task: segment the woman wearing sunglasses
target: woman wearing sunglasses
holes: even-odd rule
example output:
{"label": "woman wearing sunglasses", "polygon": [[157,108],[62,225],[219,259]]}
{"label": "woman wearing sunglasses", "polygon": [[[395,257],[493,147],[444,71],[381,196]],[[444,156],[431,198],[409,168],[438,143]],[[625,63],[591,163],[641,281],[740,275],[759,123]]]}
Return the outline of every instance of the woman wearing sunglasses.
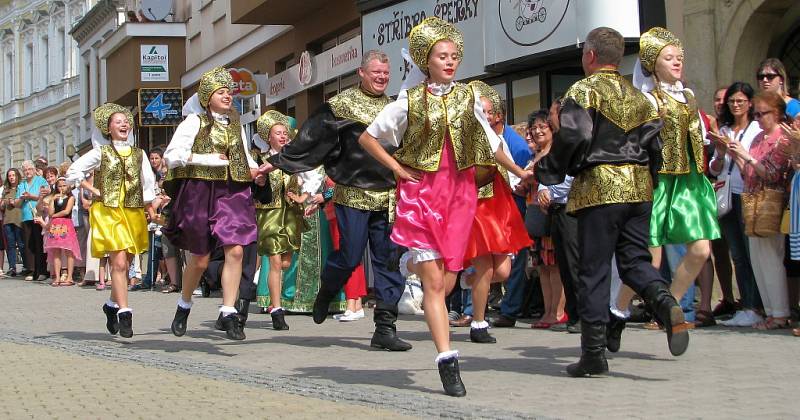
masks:
{"label": "woman wearing sunglasses", "polygon": [[787,84],[787,73],[783,64],[778,58],[767,58],[760,63],[759,69],[756,75],[759,88],[762,92],[767,91],[776,92],[782,97],[786,104],[786,116],[793,119],[800,116],[800,101],[789,96]]}

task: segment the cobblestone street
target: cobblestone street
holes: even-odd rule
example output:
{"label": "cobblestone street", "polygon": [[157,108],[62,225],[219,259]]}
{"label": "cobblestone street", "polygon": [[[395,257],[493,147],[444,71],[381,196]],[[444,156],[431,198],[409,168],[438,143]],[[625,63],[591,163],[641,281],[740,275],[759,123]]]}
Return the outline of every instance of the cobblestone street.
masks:
{"label": "cobblestone street", "polygon": [[135,335],[131,340],[108,336],[100,308],[108,294],[75,288],[58,288],[12,279],[0,281],[0,302],[5,312],[0,323],[0,352],[5,362],[0,365],[0,417],[11,418],[137,418],[210,418],[233,415],[260,418],[319,418],[320,414],[334,418],[371,416],[390,417],[518,418],[537,417],[564,418],[792,418],[798,413],[798,402],[788,397],[798,386],[797,340],[784,331],[773,333],[715,328],[693,332],[691,349],[679,360],[668,355],[663,334],[634,327],[626,331],[621,352],[609,358],[611,374],[605,378],[571,379],[562,370],[579,355],[578,335],[530,330],[525,322],[512,329],[494,329],[498,345],[469,344],[467,329],[453,330],[454,347],[461,351],[462,374],[469,393],[465,399],[448,398],[441,393],[438,374],[433,363],[434,351],[422,318],[408,317],[399,323],[400,333],[416,347],[406,354],[374,351],[368,346],[373,324],[367,320],[344,324],[331,320],[318,327],[305,315],[287,317],[291,331],[272,331],[267,315],[251,314],[245,342],[231,342],[213,328],[219,298],[196,299],[187,335],[179,339],[168,332],[176,296],[149,292],[131,293]]}

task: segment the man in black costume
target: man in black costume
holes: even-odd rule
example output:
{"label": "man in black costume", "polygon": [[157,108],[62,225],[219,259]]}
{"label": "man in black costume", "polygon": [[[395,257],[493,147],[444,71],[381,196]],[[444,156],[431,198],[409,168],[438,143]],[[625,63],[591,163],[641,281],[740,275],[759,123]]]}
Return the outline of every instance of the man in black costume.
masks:
{"label": "man in black costume", "polygon": [[553,122],[555,136],[550,153],[536,164],[535,175],[543,185],[561,184],[567,174],[574,177],[566,209],[578,217],[579,254],[578,287],[582,355],[578,363],[567,366],[568,374],[575,377],[602,374],[609,370],[604,354],[606,343],[606,325],[609,321],[610,262],[614,253],[622,280],[639,294],[652,309],[666,330],[669,348],[673,355],[681,355],[688,346],[689,337],[682,310],[670,292],[667,284],[652,264],[648,246],[649,225],[654,180],[661,161],[659,131],[662,125],[658,113],[643,94],[617,72],[624,52],[623,36],[611,28],[600,27],[593,30],[587,35],[582,54],[582,64],[587,77],[575,83],[566,93],[559,113]]}
{"label": "man in black costume", "polygon": [[[375,331],[370,346],[393,351],[406,351],[413,347],[396,336],[397,305],[406,283],[398,271],[387,267],[395,257],[396,247],[390,240],[390,219],[394,210],[395,182],[393,173],[365,152],[358,143],[358,138],[378,114],[392,100],[384,94],[389,81],[389,63],[386,54],[373,50],[365,53],[358,74],[361,79],[359,85],[339,93],[317,109],[302,126],[293,141],[286,145],[281,152],[269,158],[269,163],[262,168],[262,172],[269,171],[271,165],[289,173],[304,172],[324,164],[326,174],[336,183],[333,199],[340,236],[340,248],[329,255],[322,273],[320,287],[313,309],[313,321],[320,325],[326,318],[330,302],[337,295],[361,260],[369,241],[371,261],[377,303],[374,312]],[[383,145],[390,154],[397,148]]]}

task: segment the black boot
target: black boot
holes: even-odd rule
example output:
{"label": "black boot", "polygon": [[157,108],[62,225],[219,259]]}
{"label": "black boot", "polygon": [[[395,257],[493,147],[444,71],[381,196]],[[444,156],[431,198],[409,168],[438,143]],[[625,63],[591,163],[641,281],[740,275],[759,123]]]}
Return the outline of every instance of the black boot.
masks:
{"label": "black boot", "polygon": [[190,309],[185,309],[179,306],[178,305],[175,315],[174,319],[171,325],[171,330],[175,336],[179,337],[184,335],[186,331],[188,317],[190,313]]}
{"label": "black boot", "polygon": [[679,304],[670,292],[667,285],[661,282],[654,282],[645,288],[641,295],[654,314],[655,319],[664,327],[667,334],[668,346],[672,355],[678,356],[684,353],[688,347],[689,341],[689,337],[688,330],[692,328],[693,324],[685,322],[683,311]]}
{"label": "black boot", "polygon": [[[238,299],[234,307],[236,308],[243,329],[245,327],[247,319],[248,319],[250,300],[246,299]],[[225,328],[223,324],[223,317],[222,313],[220,313],[216,322],[215,323],[215,328],[221,331],[225,331]]]}
{"label": "black boot", "polygon": [[118,315],[119,308],[115,308],[104,304],[102,309],[106,316],[107,320],[106,327],[110,334],[115,335],[118,333],[119,329]]}
{"label": "black boot", "polygon": [[600,375],[608,372],[608,365],[604,353],[605,349],[606,331],[606,324],[602,323],[590,323],[581,321],[581,342],[582,354],[580,359],[577,363],[571,364],[566,369],[568,374],[573,377],[581,377],[591,375]]}
{"label": "black boot", "polygon": [[274,330],[289,330],[289,327],[285,320],[285,310],[281,309],[271,311],[272,325]]}
{"label": "black boot", "polygon": [[398,338],[396,334],[396,322],[398,315],[397,305],[392,305],[378,301],[374,310],[374,315],[375,331],[371,340],[371,347],[389,350],[390,351],[406,351],[411,349],[412,345]]}
{"label": "black boot", "polygon": [[125,338],[129,338],[133,336],[132,323],[132,312],[128,311],[129,312],[118,313],[119,325],[119,335]]}
{"label": "black boot", "polygon": [[606,347],[610,352],[615,353],[619,351],[621,344],[621,337],[626,325],[626,320],[618,317],[614,313],[609,313],[609,322],[606,329]]}
{"label": "black boot", "polygon": [[327,317],[329,311],[329,307],[334,295],[330,295],[324,288],[320,288],[315,300],[313,307],[312,313],[313,321],[317,324],[322,324]]}
{"label": "black boot", "polygon": [[495,343],[498,341],[494,337],[490,335],[488,331],[488,327],[484,328],[470,328],[470,341],[477,343]]}
{"label": "black boot", "polygon": [[234,340],[244,340],[246,337],[244,332],[242,323],[240,317],[238,313],[231,313],[221,318],[223,319],[221,322],[224,329],[228,338]]}
{"label": "black boot", "polygon": [[466,390],[460,376],[460,371],[458,361],[456,357],[453,357],[442,360],[438,362],[438,368],[444,391],[446,395],[457,397],[462,397],[466,395]]}
{"label": "black boot", "polygon": [[249,314],[250,300],[248,299],[239,298],[236,303],[235,307],[239,316],[239,318],[243,328],[245,327],[247,319]]}

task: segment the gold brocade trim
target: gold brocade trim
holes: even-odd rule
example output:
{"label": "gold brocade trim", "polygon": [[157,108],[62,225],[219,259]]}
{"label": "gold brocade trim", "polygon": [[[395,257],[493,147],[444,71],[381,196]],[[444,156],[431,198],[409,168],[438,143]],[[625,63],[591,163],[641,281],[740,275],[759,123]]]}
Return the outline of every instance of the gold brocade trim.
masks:
{"label": "gold brocade trim", "polygon": [[390,197],[395,193],[395,189],[380,191],[367,190],[359,188],[338,184],[334,188],[333,201],[338,204],[357,209],[373,211],[384,210],[388,209],[391,201]]}
{"label": "gold brocade trim", "polygon": [[290,139],[294,137],[294,130],[291,129],[291,124],[288,117],[275,110],[268,110],[257,119],[256,124],[256,130],[259,136],[267,143],[269,143],[270,132],[272,127],[277,124],[283,125],[289,133],[289,137]]}
{"label": "gold brocade trim", "polygon": [[[474,94],[471,88],[461,83],[456,83],[448,94],[440,97],[429,93],[425,82],[408,90],[408,127],[404,135],[401,147],[395,152],[394,157],[403,164],[421,170],[431,172],[438,170],[445,137],[448,133],[454,150],[455,161],[459,170],[463,170],[475,165],[495,166],[495,159],[486,134],[474,114]],[[426,120],[429,126],[426,131]],[[427,103],[427,109],[423,106]]]}
{"label": "gold brocade trim", "polygon": [[387,95],[375,96],[368,95],[360,87],[356,86],[348,89],[330,99],[328,103],[335,117],[338,118],[359,122],[365,125],[369,126],[384,107],[390,103],[391,99]]}
{"label": "gold brocade trim", "polygon": [[631,130],[649,121],[660,119],[657,111],[647,97],[637,89],[626,79],[614,71],[600,71],[580,80],[571,86],[565,94],[564,99],[572,99],[579,105],[586,109],[594,109],[611,122],[627,133]]}
{"label": "gold brocade trim", "polygon": [[[172,169],[168,173],[168,180],[179,178],[189,178],[216,181],[227,181],[229,172],[232,180],[238,182],[248,182],[252,181],[244,147],[241,136],[241,127],[238,117],[233,113],[230,117],[229,125],[225,125],[214,120],[209,121],[208,115],[200,114],[200,128],[192,146],[192,153],[203,154],[223,154],[227,156],[229,163],[226,167],[212,167],[200,165],[189,165]],[[213,123],[210,131],[206,128]]]}
{"label": "gold brocade trim", "polygon": [[653,190],[652,179],[648,167],[639,165],[603,165],[595,166],[582,172],[575,177],[567,200],[567,211],[572,212],[589,207],[608,204],[633,203],[652,201]]}
{"label": "gold brocade trim", "polygon": [[659,102],[665,109],[663,120],[664,125],[660,132],[662,143],[662,156],[663,162],[659,173],[666,174],[686,174],[690,172],[687,142],[691,146],[697,171],[702,173],[705,169],[704,152],[702,133],[696,102],[691,92],[685,89],[684,93],[688,103],[681,103],[670,95],[665,93],[658,94]]}
{"label": "gold brocade trim", "polygon": [[100,147],[101,157],[100,165],[94,179],[95,186],[101,193],[100,197],[95,197],[95,201],[101,201],[105,207],[116,208],[120,207],[123,185],[125,191],[122,206],[126,208],[143,208],[145,204],[143,198],[143,190],[141,168],[144,154],[142,150],[134,147],[126,157],[115,152],[111,145],[104,145]]}
{"label": "gold brocade trim", "polygon": [[468,83],[478,94],[480,97],[484,97],[489,100],[493,108],[493,112],[497,113],[501,106],[502,100],[498,92],[493,88],[484,82],[479,80],[473,80]]}

